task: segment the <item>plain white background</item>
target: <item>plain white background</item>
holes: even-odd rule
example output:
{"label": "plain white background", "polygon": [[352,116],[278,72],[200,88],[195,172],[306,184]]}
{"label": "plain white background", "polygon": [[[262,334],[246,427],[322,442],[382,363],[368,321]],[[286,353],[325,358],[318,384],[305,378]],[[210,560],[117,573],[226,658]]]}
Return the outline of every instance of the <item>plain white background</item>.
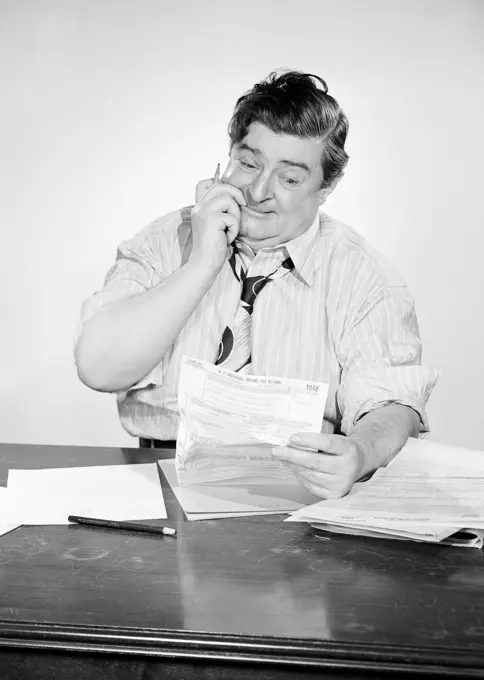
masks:
{"label": "plain white background", "polygon": [[0,81],[3,87],[0,114],[1,333],[0,441],[84,445],[138,445],[119,426],[114,396],[91,392],[78,381],[72,357],[72,338],[82,300],[103,285],[103,277],[115,258],[117,244],[165,212],[193,202],[195,182],[212,175],[218,161],[223,163],[228,152],[226,127],[237,97],[276,67],[291,67],[322,75],[350,118],[349,166],[345,177],[326,205],[327,211],[358,229],[403,274],[417,302],[425,362],[437,365],[442,375],[428,405],[433,440],[484,449],[483,386],[484,319],[482,297],[484,291],[482,165],[484,154],[484,4],[478,0],[249,0],[243,2],[176,0],[1,0],[0,5]]}

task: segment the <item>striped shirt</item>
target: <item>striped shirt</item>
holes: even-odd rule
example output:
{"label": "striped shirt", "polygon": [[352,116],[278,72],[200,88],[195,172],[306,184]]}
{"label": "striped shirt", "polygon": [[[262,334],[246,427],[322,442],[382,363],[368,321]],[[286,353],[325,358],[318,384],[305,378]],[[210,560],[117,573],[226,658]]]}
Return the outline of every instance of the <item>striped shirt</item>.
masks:
{"label": "striped shirt", "polygon": [[[251,356],[254,374],[326,382],[329,386],[322,431],[349,434],[357,421],[363,414],[390,403],[398,403],[412,407],[421,417],[421,432],[428,431],[425,404],[438,378],[438,370],[421,365],[421,346],[413,300],[404,282],[366,242],[351,228],[320,212],[308,231],[289,242],[254,253],[246,244],[237,244],[244,268],[250,267],[250,276],[268,275],[289,255],[296,266],[289,274],[268,284],[257,298],[252,316]],[[177,391],[181,358],[184,354],[214,363],[224,329],[233,320],[240,298],[241,288],[227,260],[209,290],[194,311],[174,344],[152,371],[130,389],[116,394],[121,424],[132,436],[161,439],[176,439],[179,421]],[[104,287],[83,303],[77,339],[82,331],[82,325],[101,308],[117,300],[137,294],[159,284],[186,262],[191,248],[190,206],[162,217],[119,246],[116,261],[106,276]]]}

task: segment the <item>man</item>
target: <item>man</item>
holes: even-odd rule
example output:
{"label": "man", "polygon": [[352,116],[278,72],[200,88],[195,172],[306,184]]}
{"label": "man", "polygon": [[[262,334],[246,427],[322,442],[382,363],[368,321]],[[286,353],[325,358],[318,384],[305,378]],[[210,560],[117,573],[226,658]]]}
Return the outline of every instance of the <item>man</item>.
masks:
{"label": "man", "polygon": [[[185,354],[257,375],[283,376],[330,383],[322,432],[292,437],[293,446],[274,449],[274,455],[293,469],[301,483],[320,498],[343,497],[357,480],[390,461],[409,437],[428,430],[424,406],[437,378],[436,371],[420,366],[421,348],[413,302],[404,283],[356,233],[319,210],[341,177],[348,159],[344,148],[348,127],[347,119],[321,78],[297,71],[271,75],[239,99],[229,126],[230,158],[223,175],[198,183],[195,205],[165,216],[119,247],[117,259],[106,278],[105,287],[84,304],[76,351],[77,370],[82,381],[93,389],[117,393],[121,423],[130,434],[153,442],[176,439],[178,425],[177,388],[181,356]],[[257,281],[258,299],[244,300],[244,280]],[[242,365],[232,363],[239,341],[246,344]],[[244,314],[244,338],[240,339],[240,314]]]}

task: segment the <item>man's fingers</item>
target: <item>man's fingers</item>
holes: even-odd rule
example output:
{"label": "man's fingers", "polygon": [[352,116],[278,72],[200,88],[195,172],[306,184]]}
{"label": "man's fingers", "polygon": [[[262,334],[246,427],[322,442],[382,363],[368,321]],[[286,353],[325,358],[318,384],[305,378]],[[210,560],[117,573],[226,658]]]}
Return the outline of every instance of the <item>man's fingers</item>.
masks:
{"label": "man's fingers", "polygon": [[285,465],[289,468],[302,483],[302,481],[320,486],[329,489],[333,487],[335,483],[335,476],[329,473],[317,471],[312,469],[304,468],[294,464],[284,461]]}
{"label": "man's fingers", "polygon": [[246,206],[247,202],[242,191],[238,188],[228,183],[219,182],[214,184],[210,190],[210,195],[217,195],[220,193],[227,193],[231,195],[236,201],[240,205]]}
{"label": "man's fingers", "polygon": [[196,203],[203,199],[210,199],[221,194],[228,194],[232,196],[239,205],[247,205],[243,192],[238,188],[228,183],[224,183],[220,181],[214,182],[213,179],[202,180],[198,183],[196,189]]}
{"label": "man's fingers", "polygon": [[276,447],[272,449],[272,455],[282,462],[310,470],[330,475],[335,473],[335,461],[333,457],[319,452],[308,452],[289,447]]}
{"label": "man's fingers", "polygon": [[239,231],[240,221],[239,219],[228,213],[225,213],[223,218],[225,222],[226,230],[227,243],[228,245],[232,244],[236,237]]}
{"label": "man's fingers", "polygon": [[[232,224],[226,224],[226,229],[227,245],[231,245],[237,236],[239,231],[240,223],[238,219],[232,217],[233,220]],[[226,218],[226,222],[228,221]]]}
{"label": "man's fingers", "polygon": [[334,491],[334,476],[329,474],[314,471],[314,470],[307,470],[284,460],[281,460],[293,473],[300,484],[316,497],[322,499],[337,497],[338,494]]}
{"label": "man's fingers", "polygon": [[299,483],[311,493],[321,499],[335,499],[340,498],[346,494],[348,490],[339,484],[337,476],[312,471],[294,467],[289,464],[285,464],[292,469]]}
{"label": "man's fingers", "polygon": [[304,477],[299,474],[296,474],[297,479],[300,484],[307,490],[316,497],[323,500],[338,497],[338,495],[332,488],[325,486],[322,482],[321,484],[316,481],[310,480]]}
{"label": "man's fingers", "polygon": [[219,212],[228,213],[240,219],[240,208],[238,203],[233,198],[233,197],[227,194],[221,194],[209,199],[205,204],[203,211],[206,215],[209,211],[212,214]]}
{"label": "man's fingers", "polygon": [[315,449],[322,452],[335,455],[341,455],[347,453],[351,444],[347,437],[336,435],[320,433],[298,433],[290,437],[290,443],[299,446]]}
{"label": "man's fingers", "polygon": [[207,191],[213,184],[214,182],[213,178],[203,180],[199,181],[196,186],[195,199],[196,203],[198,203]]}
{"label": "man's fingers", "polygon": [[334,493],[327,489],[319,486],[315,484],[301,480],[301,484],[312,494],[316,497],[322,500],[330,499],[334,497]]}

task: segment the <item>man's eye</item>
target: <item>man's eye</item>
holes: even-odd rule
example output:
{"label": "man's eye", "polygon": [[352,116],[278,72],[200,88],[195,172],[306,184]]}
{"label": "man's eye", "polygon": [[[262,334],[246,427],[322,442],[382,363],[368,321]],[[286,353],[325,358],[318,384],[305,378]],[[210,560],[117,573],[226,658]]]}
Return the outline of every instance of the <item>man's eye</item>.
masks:
{"label": "man's eye", "polygon": [[299,180],[289,177],[282,177],[283,182],[288,186],[293,187],[298,185],[299,184]]}
{"label": "man's eye", "polygon": [[242,167],[246,169],[255,170],[256,168],[256,166],[251,162],[243,159],[239,159],[239,163]]}

